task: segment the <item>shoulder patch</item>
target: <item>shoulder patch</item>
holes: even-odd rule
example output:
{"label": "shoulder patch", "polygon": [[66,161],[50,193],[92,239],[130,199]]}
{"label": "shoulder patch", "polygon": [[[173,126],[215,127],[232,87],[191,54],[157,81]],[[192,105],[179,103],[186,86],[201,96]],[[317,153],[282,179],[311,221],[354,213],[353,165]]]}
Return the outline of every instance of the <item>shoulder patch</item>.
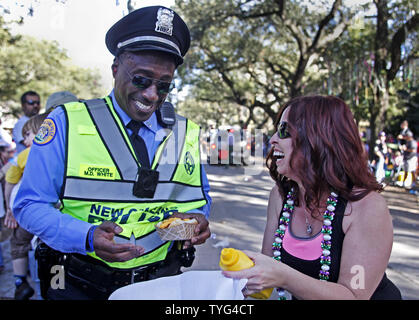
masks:
{"label": "shoulder patch", "polygon": [[50,143],[54,138],[56,134],[56,125],[53,119],[48,118],[46,119],[45,119],[40,128],[33,141],[36,145],[45,145]]}

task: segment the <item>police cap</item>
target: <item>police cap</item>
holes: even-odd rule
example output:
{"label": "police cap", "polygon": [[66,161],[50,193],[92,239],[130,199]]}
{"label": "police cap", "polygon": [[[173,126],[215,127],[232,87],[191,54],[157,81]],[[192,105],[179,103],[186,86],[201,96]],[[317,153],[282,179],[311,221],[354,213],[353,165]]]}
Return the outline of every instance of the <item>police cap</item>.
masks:
{"label": "police cap", "polygon": [[116,57],[125,51],[162,51],[172,54],[175,58],[177,66],[183,63],[183,58],[190,46],[190,34],[187,25],[177,13],[170,9],[162,6],[151,6],[138,9],[128,14],[113,25],[108,31],[106,35],[106,45],[110,52]]}

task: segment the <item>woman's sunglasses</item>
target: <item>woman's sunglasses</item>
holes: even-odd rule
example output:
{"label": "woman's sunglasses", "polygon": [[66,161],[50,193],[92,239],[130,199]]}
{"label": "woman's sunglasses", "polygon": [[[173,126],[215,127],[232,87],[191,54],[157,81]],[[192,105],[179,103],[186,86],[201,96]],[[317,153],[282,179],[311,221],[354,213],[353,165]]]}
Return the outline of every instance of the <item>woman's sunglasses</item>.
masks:
{"label": "woman's sunglasses", "polygon": [[285,121],[281,121],[277,126],[277,134],[280,139],[285,139],[291,137],[291,136],[288,130],[287,131],[288,123]]}

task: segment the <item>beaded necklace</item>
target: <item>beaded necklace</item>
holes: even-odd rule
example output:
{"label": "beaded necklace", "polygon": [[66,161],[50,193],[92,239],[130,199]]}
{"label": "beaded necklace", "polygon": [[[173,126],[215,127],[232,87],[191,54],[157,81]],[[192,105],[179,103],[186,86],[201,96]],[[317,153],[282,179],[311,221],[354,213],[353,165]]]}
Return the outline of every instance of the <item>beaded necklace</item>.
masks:
{"label": "beaded necklace", "polygon": [[[320,260],[320,265],[319,279],[326,282],[329,278],[329,273],[331,262],[331,245],[332,223],[335,213],[334,213],[337,203],[338,195],[332,191],[326,202],[327,206],[323,216],[323,226],[321,231],[323,234],[323,239],[321,243],[322,253]],[[279,226],[275,233],[275,240],[272,246],[273,254],[273,258],[278,261],[281,261],[281,251],[283,239],[289,223],[292,214],[294,210],[294,205],[295,197],[293,187],[286,196],[286,200],[283,206],[282,214],[279,221]],[[286,300],[285,290],[277,287],[277,291],[279,296],[279,300]]]}

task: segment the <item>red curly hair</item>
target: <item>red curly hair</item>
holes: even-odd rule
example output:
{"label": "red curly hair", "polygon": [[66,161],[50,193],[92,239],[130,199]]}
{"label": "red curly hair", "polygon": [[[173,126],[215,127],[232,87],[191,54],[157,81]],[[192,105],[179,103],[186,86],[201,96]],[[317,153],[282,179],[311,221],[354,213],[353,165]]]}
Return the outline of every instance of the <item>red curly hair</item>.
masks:
{"label": "red curly hair", "polygon": [[[288,130],[291,136],[293,149],[290,166],[296,173],[300,177],[305,190],[305,204],[312,210],[320,205],[321,196],[333,190],[339,193],[344,198],[350,201],[360,200],[372,191],[382,192],[382,187],[376,180],[368,166],[368,156],[364,149],[356,123],[350,110],[342,99],[332,96],[301,96],[288,101],[280,110],[275,123],[276,127],[285,109],[290,106],[288,117]],[[275,158],[272,149],[267,156],[266,163],[272,178],[277,184],[282,195],[291,187],[298,191],[298,187],[296,183],[281,175],[277,171]]]}

